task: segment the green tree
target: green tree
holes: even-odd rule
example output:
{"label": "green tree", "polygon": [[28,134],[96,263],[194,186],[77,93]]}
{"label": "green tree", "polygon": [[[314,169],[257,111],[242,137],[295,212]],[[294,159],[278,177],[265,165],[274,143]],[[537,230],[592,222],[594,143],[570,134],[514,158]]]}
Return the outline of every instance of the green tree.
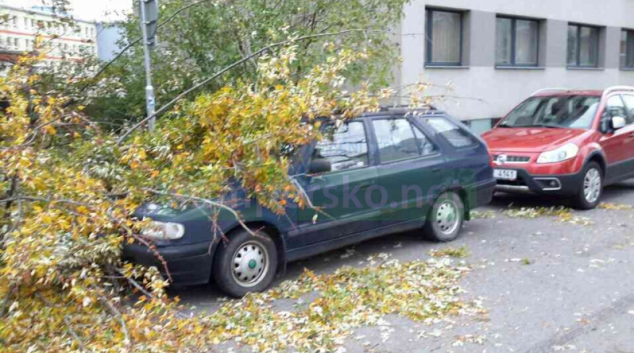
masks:
{"label": "green tree", "polygon": [[[152,54],[153,64],[153,78],[159,107],[187,88],[236,61],[245,58],[271,43],[287,39],[291,36],[306,36],[355,30],[338,36],[334,42],[336,48],[368,53],[369,60],[349,66],[344,75],[352,86],[366,81],[373,85],[385,85],[391,81],[391,70],[397,55],[396,45],[391,39],[391,33],[401,18],[403,6],[408,0],[292,0],[270,1],[255,0],[223,1],[161,0],[161,20],[165,21],[171,14],[176,14],[170,21],[159,29],[157,35],[160,44]],[[90,95],[92,99],[87,109],[93,117],[119,125],[145,115],[144,87],[145,79],[142,46],[136,45],[108,68]],[[291,78],[299,81],[316,63],[323,62],[327,55],[324,44],[333,42],[333,37],[323,36],[303,41],[297,48],[297,56],[291,67]],[[235,82],[251,79],[256,75],[257,65],[254,58],[223,76],[224,82]],[[141,36],[138,18],[131,15],[124,24],[125,36],[122,43],[130,43]],[[223,81],[215,81],[206,86],[206,91],[213,92],[223,85]]]}

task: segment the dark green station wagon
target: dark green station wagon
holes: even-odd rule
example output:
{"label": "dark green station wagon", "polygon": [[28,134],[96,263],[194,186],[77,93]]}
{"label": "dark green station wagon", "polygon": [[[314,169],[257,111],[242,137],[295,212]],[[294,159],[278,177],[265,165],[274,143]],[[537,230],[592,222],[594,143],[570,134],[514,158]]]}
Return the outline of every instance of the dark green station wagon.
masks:
{"label": "dark green station wagon", "polygon": [[[324,124],[324,139],[298,149],[290,173],[313,207],[300,208],[290,202],[284,216],[279,216],[260,206],[239,189],[224,199],[239,211],[248,227],[257,233],[257,237],[245,230],[231,214],[216,207],[202,206],[179,210],[148,203],[138,210],[135,216],[152,218],[151,226],[143,235],[151,240],[164,260],[175,285],[203,284],[212,281],[226,293],[238,297],[253,291],[262,291],[270,285],[276,275],[284,272],[287,263],[387,234],[417,229],[433,241],[448,242],[458,237],[464,220],[469,220],[469,210],[490,202],[496,184],[485,142],[471,132],[460,122],[437,110],[418,111],[386,110],[378,113],[367,114],[339,126]],[[140,243],[124,247],[124,257],[135,263],[156,266],[166,275],[165,267],[153,251]],[[216,227],[210,220],[216,218]],[[320,210],[317,218],[315,208]]]}

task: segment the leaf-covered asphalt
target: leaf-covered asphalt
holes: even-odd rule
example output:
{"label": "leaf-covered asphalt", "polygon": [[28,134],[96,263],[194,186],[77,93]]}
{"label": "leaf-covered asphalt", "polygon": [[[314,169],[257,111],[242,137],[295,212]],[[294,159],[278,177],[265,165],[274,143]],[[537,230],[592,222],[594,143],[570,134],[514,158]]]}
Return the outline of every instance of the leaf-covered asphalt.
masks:
{"label": "leaf-covered asphalt", "polygon": [[[417,232],[403,233],[369,241],[350,248],[332,252],[290,265],[287,274],[280,280],[295,279],[307,268],[318,274],[332,273],[342,266],[367,266],[366,260],[371,254],[386,253],[403,262],[428,259],[431,250],[466,247],[469,256],[454,261],[464,261],[473,268],[460,282],[465,300],[481,299],[483,307],[489,311],[486,317],[457,317],[429,326],[395,315],[387,315],[383,325],[357,328],[345,341],[344,347],[347,352],[554,352],[627,353],[634,352],[634,211],[622,205],[634,205],[634,180],[605,189],[603,201],[611,206],[583,212],[573,211],[573,215],[584,222],[569,222],[556,215],[540,215],[534,218],[513,217],[516,213],[506,211],[510,208],[562,206],[558,200],[524,196],[499,195],[491,205],[478,210],[484,216],[466,224],[461,238],[452,243],[441,245],[421,240]],[[211,285],[170,290],[171,294],[180,296],[185,304],[196,306],[196,311],[214,312],[221,304],[222,296]],[[225,344],[214,350],[251,351],[247,347]],[[288,299],[275,304],[282,310],[293,310],[295,303]]]}

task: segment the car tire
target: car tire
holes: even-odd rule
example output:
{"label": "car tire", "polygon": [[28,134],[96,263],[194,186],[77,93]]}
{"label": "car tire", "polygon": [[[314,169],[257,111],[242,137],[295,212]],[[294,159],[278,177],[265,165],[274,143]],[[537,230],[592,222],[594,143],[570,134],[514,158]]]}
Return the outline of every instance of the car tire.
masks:
{"label": "car tire", "polygon": [[584,168],[581,174],[581,179],[578,186],[578,192],[572,199],[574,208],[582,210],[587,210],[595,208],[599,204],[603,189],[603,183],[604,171],[598,163],[594,162],[589,162]]}
{"label": "car tire", "polygon": [[221,243],[215,257],[212,272],[213,279],[220,289],[231,296],[239,298],[251,292],[259,292],[265,290],[272,282],[277,271],[278,259],[276,246],[270,235],[258,230],[256,237],[245,230],[241,229],[229,236],[229,241]]}
{"label": "car tire", "polygon": [[431,240],[439,242],[449,242],[458,238],[464,221],[465,207],[460,197],[452,192],[445,192],[436,199],[430,211],[430,213],[424,227],[424,231],[427,237]]}

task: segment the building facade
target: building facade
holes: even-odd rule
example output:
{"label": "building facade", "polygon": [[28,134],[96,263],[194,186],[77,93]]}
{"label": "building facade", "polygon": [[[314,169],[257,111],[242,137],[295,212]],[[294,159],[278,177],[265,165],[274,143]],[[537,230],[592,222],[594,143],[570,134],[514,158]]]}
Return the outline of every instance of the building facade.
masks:
{"label": "building facade", "polygon": [[40,35],[43,41],[46,59],[51,62],[66,60],[80,60],[87,55],[97,55],[98,51],[97,39],[97,27],[95,23],[76,19],[72,19],[72,25],[68,23],[61,23],[58,16],[48,9],[43,7],[37,7],[26,9],[4,5],[0,5],[0,44],[0,53],[7,55],[14,54],[16,56],[33,50],[37,34]]}
{"label": "building facade", "polygon": [[[559,0],[506,1],[498,0],[412,0],[404,9],[405,15],[398,29],[397,39],[401,49],[402,63],[396,70],[396,85],[403,88],[422,80],[430,84],[427,94],[434,97],[436,105],[468,123],[475,130],[481,132],[488,130],[494,122],[538,89],[552,87],[576,89],[601,89],[616,85],[634,85],[634,0],[605,0],[601,1]],[[408,103],[405,96],[400,103]]]}

